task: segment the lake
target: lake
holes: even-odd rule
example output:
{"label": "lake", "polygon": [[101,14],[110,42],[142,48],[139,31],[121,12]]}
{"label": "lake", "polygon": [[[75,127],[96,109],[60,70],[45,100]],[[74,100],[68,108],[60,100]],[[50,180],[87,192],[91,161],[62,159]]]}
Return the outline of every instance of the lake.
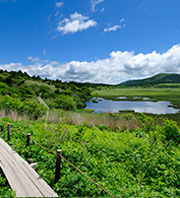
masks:
{"label": "lake", "polygon": [[[174,114],[179,112],[179,110],[169,106],[173,105],[169,102],[165,101],[159,101],[155,102],[149,101],[127,101],[121,100],[117,101],[109,100],[101,98],[96,98],[86,102],[86,109],[93,109],[95,113],[105,113],[109,112],[116,113],[120,111],[132,111],[145,113],[160,114]],[[96,103],[92,102],[92,101],[96,100],[97,101]]]}

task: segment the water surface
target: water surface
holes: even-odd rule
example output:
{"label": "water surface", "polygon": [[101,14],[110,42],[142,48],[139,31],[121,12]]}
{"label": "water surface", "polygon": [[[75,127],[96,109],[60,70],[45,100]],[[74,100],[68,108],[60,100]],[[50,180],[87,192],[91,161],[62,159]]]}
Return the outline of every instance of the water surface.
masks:
{"label": "water surface", "polygon": [[152,101],[115,101],[99,98],[97,99],[97,103],[93,103],[92,100],[86,102],[86,109],[93,109],[95,113],[105,113],[109,112],[116,113],[120,111],[132,111],[145,113],[160,114],[171,114],[178,113],[179,111],[179,110],[168,106],[173,105],[169,102],[165,101],[152,102]]}

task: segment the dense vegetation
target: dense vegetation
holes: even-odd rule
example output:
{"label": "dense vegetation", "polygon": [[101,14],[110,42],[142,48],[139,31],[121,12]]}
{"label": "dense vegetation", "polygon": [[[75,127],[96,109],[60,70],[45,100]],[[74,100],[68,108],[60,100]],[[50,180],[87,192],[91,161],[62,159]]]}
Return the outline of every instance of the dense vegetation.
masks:
{"label": "dense vegetation", "polygon": [[73,110],[80,109],[85,107],[85,102],[90,96],[91,91],[90,88],[90,84],[87,83],[85,84],[73,82],[62,82],[58,80],[41,79],[39,76],[35,76],[31,77],[26,73],[22,73],[21,71],[17,72],[14,71],[10,72],[0,70],[0,109],[4,110],[8,113],[9,111],[14,110],[21,114],[26,114],[32,118],[36,118],[45,114],[46,109],[44,105],[40,104],[37,98],[39,95],[44,100],[51,109],[56,108],[56,109]]}
{"label": "dense vegetation", "polygon": [[158,84],[171,83],[169,84],[174,83],[172,84],[176,83],[180,83],[180,74],[171,74],[161,73],[159,74],[158,74],[152,77],[143,79],[141,80],[131,80],[121,83],[120,86],[126,86],[124,87],[135,86],[144,86],[148,87],[153,86]]}
{"label": "dense vegetation", "polygon": [[[145,80],[144,85],[152,88],[132,87],[128,88],[99,84],[68,82],[62,82],[59,80],[42,79],[38,76],[30,77],[27,73],[17,72],[9,72],[0,70],[0,111],[4,112],[3,117],[15,111],[19,115],[26,115],[27,119],[12,119],[6,117],[2,120],[25,133],[31,133],[33,138],[42,145],[54,151],[60,148],[65,157],[89,176],[117,197],[180,197],[180,128],[180,113],[173,115],[146,115],[139,113],[97,114],[87,113],[91,110],[86,110],[86,113],[81,110],[85,105],[85,101],[94,96],[107,98],[115,100],[120,96],[126,96],[128,100],[134,100],[133,97],[150,97],[151,100],[166,100],[171,101],[176,108],[180,108],[180,87],[177,80],[173,81],[174,76],[169,82],[167,75],[161,74],[149,80],[150,85]],[[11,143],[12,147],[25,159],[31,158],[38,163],[36,170],[45,181],[62,197],[106,197],[108,195],[68,164],[64,160],[63,162],[60,181],[54,185],[55,160],[55,156],[31,142],[31,144],[27,149],[25,145],[26,140],[24,136],[11,128],[12,133],[10,142],[7,141],[7,126],[0,122],[2,127],[1,136],[6,142]],[[14,195],[2,173],[0,173],[0,197],[13,197]],[[39,96],[44,100],[50,109],[49,111],[46,106],[38,101]],[[171,119],[178,121],[179,123],[172,121]]]}
{"label": "dense vegetation", "polygon": [[[132,130],[121,131],[118,129],[114,130],[101,126],[88,127],[86,124],[78,126],[62,123],[55,124],[51,122],[46,122],[42,120],[34,121],[15,121],[5,118],[3,120],[22,131],[26,133],[31,132],[33,138],[41,144],[55,151],[60,147],[64,156],[93,179],[108,190],[117,197],[180,197],[180,145],[180,130],[175,121],[165,120],[159,124],[153,125],[157,121],[152,118],[139,113],[136,121],[142,126]],[[38,162],[37,171],[43,179],[45,179],[59,195],[61,197],[99,197],[97,196],[106,197],[109,196],[64,161],[63,162],[60,181],[54,185],[55,155],[49,153],[33,143],[27,149],[25,146],[26,140],[24,136],[12,129],[12,136],[11,143],[13,148],[21,154],[25,159],[32,157],[34,161]],[[3,128],[2,136],[7,142],[6,124],[1,124]]]}

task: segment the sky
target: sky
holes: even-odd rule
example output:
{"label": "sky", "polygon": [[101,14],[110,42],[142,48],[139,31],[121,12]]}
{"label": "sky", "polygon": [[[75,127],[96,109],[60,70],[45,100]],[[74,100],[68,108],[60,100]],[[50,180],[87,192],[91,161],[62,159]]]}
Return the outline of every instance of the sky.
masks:
{"label": "sky", "polygon": [[11,71],[16,71],[21,70],[31,75],[40,75],[42,78],[59,79],[63,81],[69,81],[116,84],[128,80],[148,77],[160,73],[180,73],[180,0],[56,0],[0,0],[0,69]]}

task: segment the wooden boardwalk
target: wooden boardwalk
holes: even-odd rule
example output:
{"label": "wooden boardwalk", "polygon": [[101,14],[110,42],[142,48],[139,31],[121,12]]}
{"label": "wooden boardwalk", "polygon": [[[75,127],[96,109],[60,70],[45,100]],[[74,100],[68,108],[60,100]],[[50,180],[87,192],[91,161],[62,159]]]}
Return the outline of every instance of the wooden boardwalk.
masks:
{"label": "wooden boardwalk", "polygon": [[0,166],[2,169],[7,179],[9,184],[16,194],[16,197],[59,197],[36,172],[27,162],[23,159],[5,142],[0,138]]}

